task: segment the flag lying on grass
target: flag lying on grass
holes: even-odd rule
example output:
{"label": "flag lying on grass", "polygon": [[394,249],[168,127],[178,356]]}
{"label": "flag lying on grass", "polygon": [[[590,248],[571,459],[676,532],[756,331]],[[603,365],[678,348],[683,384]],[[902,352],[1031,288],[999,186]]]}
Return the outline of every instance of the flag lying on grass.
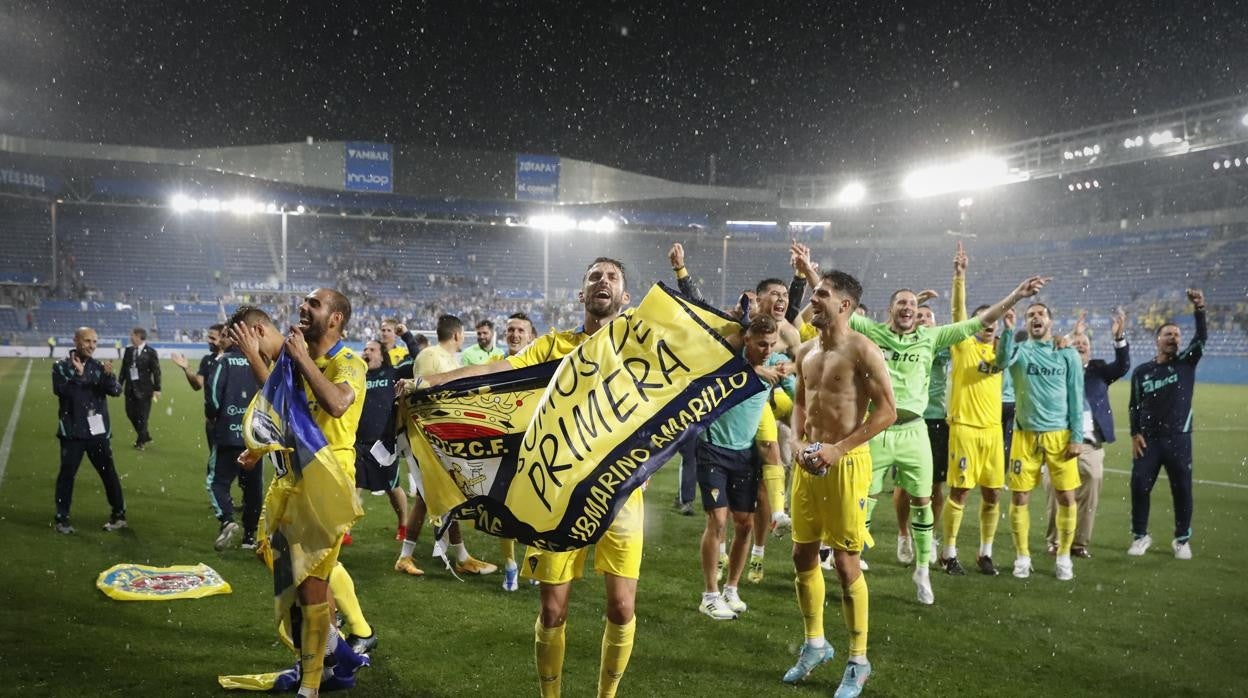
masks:
{"label": "flag lying on grass", "polygon": [[231,587],[216,571],[204,564],[161,567],[128,563],[123,563],[110,567],[98,576],[96,586],[105,594],[114,600],[135,601],[158,601],[200,598],[213,595],[231,593]]}
{"label": "flag lying on grass", "polygon": [[269,544],[266,550],[266,561],[273,571],[278,621],[289,628],[289,611],[295,602],[297,587],[313,570],[331,555],[337,542],[362,514],[354,492],[354,483],[346,470],[338,464],[323,434],[311,415],[304,389],[296,382],[295,367],[284,351],[279,357],[266,383],[248,407],[243,420],[244,439],[249,451],[271,453],[276,475],[265,497],[263,525]]}
{"label": "flag lying on grass", "polygon": [[742,329],[737,321],[659,284],[649,291],[638,307],[621,315],[564,358],[527,368],[460,380],[408,396],[401,404],[409,450],[419,466],[429,513],[473,521],[479,530],[557,552],[595,544],[631,493],[671,457],[682,438],[690,438],[726,410],[765,388],[728,340]]}

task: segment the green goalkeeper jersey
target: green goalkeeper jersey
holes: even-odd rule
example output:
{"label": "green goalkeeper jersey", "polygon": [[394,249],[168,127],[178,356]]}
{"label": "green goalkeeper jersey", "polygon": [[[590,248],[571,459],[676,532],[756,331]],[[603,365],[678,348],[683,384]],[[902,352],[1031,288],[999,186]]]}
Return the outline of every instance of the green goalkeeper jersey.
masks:
{"label": "green goalkeeper jersey", "polygon": [[933,327],[918,326],[911,332],[900,335],[891,330],[888,324],[875,322],[858,315],[853,315],[850,320],[851,328],[867,337],[882,350],[892,383],[899,423],[923,416],[928,404],[928,391],[933,361],[936,353],[973,335],[984,327],[977,316],[961,322]]}

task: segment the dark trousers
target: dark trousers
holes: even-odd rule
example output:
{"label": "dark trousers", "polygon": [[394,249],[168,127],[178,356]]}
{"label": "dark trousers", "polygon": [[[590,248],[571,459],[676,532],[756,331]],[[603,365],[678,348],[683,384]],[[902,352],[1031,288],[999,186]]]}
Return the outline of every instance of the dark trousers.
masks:
{"label": "dark trousers", "polygon": [[1016,403],[1012,402],[1002,402],[1002,419],[1003,441],[1004,448],[1003,452],[1005,461],[1003,465],[1008,480],[1010,456],[1013,432],[1015,424]]}
{"label": "dark trousers", "polygon": [[1147,534],[1151,500],[1151,493],[1160,471],[1164,466],[1170,485],[1175,517],[1175,538],[1186,539],[1191,535],[1191,523],[1193,512],[1192,477],[1192,443],[1190,433],[1159,437],[1146,437],[1147,446],[1140,458],[1133,459],[1130,483],[1132,530],[1137,537]]}
{"label": "dark trousers", "polygon": [[219,522],[233,521],[235,510],[231,490],[232,482],[237,479],[242,492],[243,508],[242,522],[244,530],[248,535],[256,532],[263,502],[263,460],[259,461],[249,470],[243,468],[236,462],[244,447],[217,446],[213,449],[209,463],[211,468],[209,479],[213,506]]}
{"label": "dark trousers", "polygon": [[127,395],[125,399],[125,409],[127,417],[132,424],[136,433],[136,444],[145,444],[152,440],[148,431],[148,424],[152,401],[152,396],[138,397]]}
{"label": "dark trousers", "polygon": [[70,515],[75,478],[84,454],[87,456],[101,479],[112,514],[120,516],[125,514],[125,505],[120,483],[115,467],[110,445],[108,439],[60,439],[61,460],[55,491],[56,519],[67,522]]}
{"label": "dark trousers", "polygon": [[679,499],[682,504],[688,504],[693,502],[697,493],[697,476],[696,455],[698,440],[695,435],[685,439],[678,448],[682,461],[680,468],[680,480]]}

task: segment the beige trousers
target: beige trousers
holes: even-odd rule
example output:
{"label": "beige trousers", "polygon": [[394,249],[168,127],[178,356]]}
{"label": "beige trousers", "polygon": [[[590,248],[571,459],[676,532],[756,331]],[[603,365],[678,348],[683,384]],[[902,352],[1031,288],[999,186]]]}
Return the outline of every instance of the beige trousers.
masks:
{"label": "beige trousers", "polygon": [[[1094,447],[1085,445],[1085,449],[1078,459],[1078,468],[1082,485],[1076,490],[1077,516],[1077,526],[1073,546],[1077,548],[1089,548],[1092,536],[1095,516],[1103,479],[1104,450],[1103,445]],[[1047,497],[1046,513],[1047,521],[1046,540],[1051,545],[1057,544],[1057,536],[1055,523],[1056,507],[1056,498],[1054,490],[1046,468],[1043,478],[1043,482]]]}

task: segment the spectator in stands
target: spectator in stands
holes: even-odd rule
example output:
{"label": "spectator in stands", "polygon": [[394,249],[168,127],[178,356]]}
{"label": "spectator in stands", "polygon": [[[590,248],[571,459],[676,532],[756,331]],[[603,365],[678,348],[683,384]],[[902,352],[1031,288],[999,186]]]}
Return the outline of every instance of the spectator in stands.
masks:
{"label": "spectator in stands", "polygon": [[159,400],[161,389],[161,372],[158,355],[155,350],[146,343],[147,333],[143,327],[135,327],[130,334],[131,346],[126,347],[122,360],[120,381],[125,392],[125,404],[127,416],[136,431],[135,449],[144,450],[152,440],[147,427],[152,403]]}
{"label": "spectator in stands", "polygon": [[[1076,491],[1077,519],[1074,542],[1071,551],[1073,557],[1091,558],[1089,550],[1101,486],[1103,481],[1104,445],[1115,441],[1113,418],[1108,395],[1109,385],[1127,374],[1130,367],[1130,352],[1125,333],[1126,314],[1120,309],[1113,317],[1111,330],[1114,338],[1115,357],[1111,364],[1101,359],[1091,359],[1091,343],[1086,331],[1085,312],[1070,339],[1071,345],[1079,355],[1084,369],[1083,438],[1084,448],[1077,459],[1081,483]],[[1057,550],[1056,513],[1056,499],[1051,480],[1046,470],[1044,480],[1047,496],[1048,528],[1047,532],[1048,552],[1055,555]]]}
{"label": "spectator in stands", "polygon": [[494,323],[487,319],[479,321],[475,326],[477,338],[477,344],[462,352],[461,359],[462,365],[477,365],[500,360],[504,358],[504,351],[495,345]]}
{"label": "spectator in stands", "polygon": [[1152,541],[1148,533],[1151,491],[1162,466],[1166,469],[1173,499],[1175,519],[1175,536],[1171,544],[1175,557],[1181,560],[1191,559],[1192,479],[1192,400],[1194,391],[1196,366],[1202,356],[1207,336],[1204,295],[1201,290],[1187,289],[1187,296],[1194,307],[1195,335],[1185,350],[1180,353],[1181,330],[1176,324],[1169,322],[1159,326],[1156,335],[1157,354],[1154,359],[1136,368],[1132,375],[1129,409],[1133,457],[1131,481],[1131,511],[1133,539],[1128,555],[1139,556],[1146,552]]}
{"label": "spectator in stands", "polygon": [[99,342],[97,334],[92,328],[81,327],[74,334],[75,347],[68,356],[55,364],[52,373],[53,390],[59,401],[58,437],[60,441],[60,468],[56,483],[55,506],[55,529],[58,533],[69,534],[76,532],[69,519],[75,476],[85,453],[101,478],[111,510],[110,518],[103,526],[108,532],[127,527],[124,499],[110,446],[111,431],[106,397],[121,395],[122,388],[112,370],[112,361],[102,363],[92,358]]}

